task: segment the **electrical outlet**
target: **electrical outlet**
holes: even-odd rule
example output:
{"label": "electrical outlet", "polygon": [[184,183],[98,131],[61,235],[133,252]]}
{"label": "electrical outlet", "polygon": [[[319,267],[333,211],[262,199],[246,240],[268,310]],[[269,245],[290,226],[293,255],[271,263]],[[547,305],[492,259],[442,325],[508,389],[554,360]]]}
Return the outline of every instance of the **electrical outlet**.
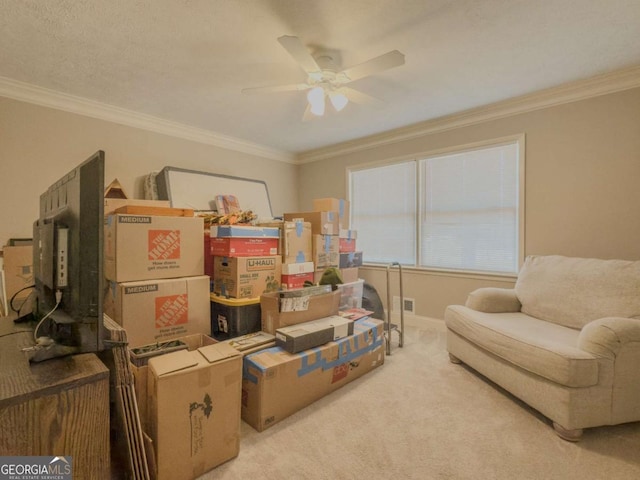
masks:
{"label": "electrical outlet", "polygon": [[[403,309],[405,313],[415,314],[415,300],[412,298],[403,297],[404,302]],[[395,312],[400,312],[400,296],[393,296],[393,300],[392,311]]]}

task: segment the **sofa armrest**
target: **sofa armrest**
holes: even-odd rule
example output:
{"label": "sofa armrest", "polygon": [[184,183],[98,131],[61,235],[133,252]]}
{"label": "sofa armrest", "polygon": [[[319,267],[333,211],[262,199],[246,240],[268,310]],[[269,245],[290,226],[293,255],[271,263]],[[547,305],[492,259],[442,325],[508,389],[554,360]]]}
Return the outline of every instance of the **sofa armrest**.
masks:
{"label": "sofa armrest", "polygon": [[510,289],[490,287],[486,287],[477,289],[469,294],[465,304],[465,306],[474,310],[486,313],[496,313],[519,312],[521,308],[521,304],[515,293],[515,289]]}
{"label": "sofa armrest", "polygon": [[609,358],[615,358],[626,347],[637,348],[640,352],[640,320],[638,319],[615,317],[605,317],[591,322],[584,326],[581,331],[578,338],[578,347],[588,352]]}

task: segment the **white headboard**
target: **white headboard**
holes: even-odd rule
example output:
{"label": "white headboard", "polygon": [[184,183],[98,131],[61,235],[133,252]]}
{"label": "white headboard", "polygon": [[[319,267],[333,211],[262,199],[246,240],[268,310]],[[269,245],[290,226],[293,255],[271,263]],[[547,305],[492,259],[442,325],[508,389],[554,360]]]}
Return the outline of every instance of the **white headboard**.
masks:
{"label": "white headboard", "polygon": [[203,211],[210,211],[215,209],[215,195],[233,195],[237,197],[242,210],[251,210],[261,219],[269,219],[273,217],[267,186],[264,181],[190,170],[173,167],[164,167],[156,177],[159,200],[169,200],[172,208],[188,208]]}

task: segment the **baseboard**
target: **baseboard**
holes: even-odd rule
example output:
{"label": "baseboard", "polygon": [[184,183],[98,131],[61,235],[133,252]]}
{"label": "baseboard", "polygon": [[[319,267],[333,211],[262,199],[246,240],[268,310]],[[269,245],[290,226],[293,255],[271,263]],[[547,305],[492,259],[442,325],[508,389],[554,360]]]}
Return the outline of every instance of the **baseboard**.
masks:
{"label": "baseboard", "polygon": [[[446,327],[443,319],[440,319],[412,314],[404,313],[404,322],[405,326],[412,327],[423,328],[428,327],[431,329],[435,328],[440,330],[445,331]],[[399,325],[401,320],[399,312],[392,312],[391,317],[392,323]]]}

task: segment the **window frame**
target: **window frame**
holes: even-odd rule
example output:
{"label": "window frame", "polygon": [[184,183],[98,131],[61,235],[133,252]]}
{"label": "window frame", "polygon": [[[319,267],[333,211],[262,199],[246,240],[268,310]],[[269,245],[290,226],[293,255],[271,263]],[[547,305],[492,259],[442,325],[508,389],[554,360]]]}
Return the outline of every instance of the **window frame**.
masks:
{"label": "window frame", "polygon": [[[518,204],[516,233],[517,237],[516,245],[517,267],[520,268],[525,258],[525,163],[525,133],[512,135],[415,153],[410,155],[399,156],[378,161],[362,163],[346,167],[346,185],[347,199],[352,200],[351,182],[352,172],[391,165],[411,161],[415,162],[416,182],[415,250],[414,254],[415,264],[402,266],[412,271],[470,277],[517,277],[517,272],[503,272],[432,267],[428,266],[421,266],[421,249],[422,233],[421,216],[424,210],[421,200],[423,192],[420,179],[422,174],[421,161],[429,158],[500,146],[510,144],[515,144],[518,152],[518,183],[517,188]],[[380,267],[386,265],[381,262],[365,262],[364,266],[371,267]]]}

